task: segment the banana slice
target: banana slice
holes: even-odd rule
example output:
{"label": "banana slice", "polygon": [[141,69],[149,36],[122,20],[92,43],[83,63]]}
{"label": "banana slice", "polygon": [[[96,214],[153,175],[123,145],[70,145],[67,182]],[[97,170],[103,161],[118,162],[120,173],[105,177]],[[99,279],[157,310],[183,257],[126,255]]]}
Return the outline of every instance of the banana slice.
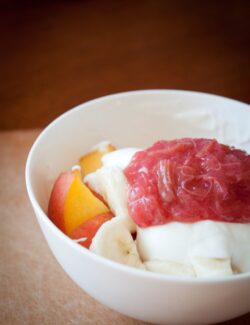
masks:
{"label": "banana slice", "polygon": [[129,214],[127,206],[127,181],[123,173],[122,169],[116,166],[111,166],[107,167],[103,167],[99,169],[95,172],[87,175],[84,179],[92,189],[101,195],[105,200],[108,204],[113,213],[118,217],[116,218],[122,218],[130,231],[133,232],[136,230],[136,226]]}
{"label": "banana slice", "polygon": [[216,277],[232,275],[233,271],[231,265],[231,259],[229,258],[218,258],[198,257],[191,257],[191,262],[195,271],[196,275],[199,277]]}
{"label": "banana slice", "polygon": [[135,241],[134,241],[130,232],[127,227],[121,219],[115,216],[114,218],[106,222],[100,227],[92,241],[90,249],[94,253],[112,260],[117,262],[123,264],[138,268],[144,269],[144,266],[141,260],[137,250]]}
{"label": "banana slice", "polygon": [[143,262],[147,270],[153,272],[160,273],[168,275],[184,276],[188,276],[195,277],[195,273],[193,268],[190,266],[180,263],[172,261],[160,260],[153,260],[149,261]]}

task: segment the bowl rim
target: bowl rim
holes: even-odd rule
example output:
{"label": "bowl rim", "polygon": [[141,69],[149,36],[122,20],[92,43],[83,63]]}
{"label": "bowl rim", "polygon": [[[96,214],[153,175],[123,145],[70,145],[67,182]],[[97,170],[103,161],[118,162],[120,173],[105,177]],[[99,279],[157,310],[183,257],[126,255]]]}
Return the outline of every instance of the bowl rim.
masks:
{"label": "bowl rim", "polygon": [[31,166],[34,154],[36,149],[39,145],[46,133],[63,119],[74,112],[79,110],[86,109],[97,103],[107,100],[139,95],[144,94],[148,94],[146,95],[165,93],[176,95],[188,95],[212,97],[237,104],[247,108],[250,106],[246,103],[226,97],[214,94],[203,92],[188,90],[164,89],[147,89],[145,90],[136,90],[121,92],[110,94],[86,101],[68,110],[56,118],[45,127],[36,138],[29,151],[26,162],[25,171],[25,182],[28,195],[34,210],[41,218],[44,223],[49,227],[50,227],[54,235],[57,236],[73,249],[82,254],[87,254],[88,257],[94,260],[118,271],[125,272],[144,279],[150,279],[156,281],[171,283],[182,283],[194,285],[205,284],[209,284],[230,283],[247,279],[250,280],[250,272],[241,273],[223,277],[192,277],[186,276],[168,275],[147,271],[121,264],[98,255],[78,244],[71,239],[65,234],[51,221],[38,202],[33,190],[31,183]]}

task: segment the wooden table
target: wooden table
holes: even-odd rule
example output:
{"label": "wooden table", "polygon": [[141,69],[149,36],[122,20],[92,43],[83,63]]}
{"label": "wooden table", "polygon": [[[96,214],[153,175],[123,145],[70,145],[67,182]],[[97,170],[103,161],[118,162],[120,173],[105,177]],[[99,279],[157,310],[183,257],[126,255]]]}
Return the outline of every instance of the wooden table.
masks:
{"label": "wooden table", "polygon": [[[37,1],[31,6],[31,1],[1,1],[0,12],[0,76],[1,80],[0,95],[0,192],[0,257],[0,323],[8,325],[29,324],[142,324],[110,310],[94,300],[77,287],[64,273],[52,256],[38,226],[26,194],[24,179],[24,167],[28,149],[40,130],[27,130],[32,128],[43,127],[64,111],[88,99],[115,92],[138,89],[161,88],[187,89],[209,92],[250,102],[249,43],[249,1],[73,1]],[[250,314],[223,324],[250,324]]]}

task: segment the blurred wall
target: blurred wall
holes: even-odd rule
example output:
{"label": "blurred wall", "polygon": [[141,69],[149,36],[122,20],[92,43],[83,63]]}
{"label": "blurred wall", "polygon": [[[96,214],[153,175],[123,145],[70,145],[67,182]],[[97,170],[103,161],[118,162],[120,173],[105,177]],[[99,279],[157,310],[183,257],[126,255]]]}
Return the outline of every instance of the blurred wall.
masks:
{"label": "blurred wall", "polygon": [[2,1],[0,12],[0,106],[1,113],[0,129],[5,129],[43,127],[64,111],[86,100],[111,93],[136,89],[163,88],[188,89],[209,92],[238,99],[250,103],[250,73],[249,69],[250,37],[249,23],[250,19],[250,1],[89,1],[61,1]]}

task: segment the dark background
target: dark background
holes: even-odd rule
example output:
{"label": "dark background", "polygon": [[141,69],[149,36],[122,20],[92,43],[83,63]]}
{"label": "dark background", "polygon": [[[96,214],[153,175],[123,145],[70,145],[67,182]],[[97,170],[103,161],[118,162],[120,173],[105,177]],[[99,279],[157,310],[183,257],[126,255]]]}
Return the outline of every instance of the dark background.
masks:
{"label": "dark background", "polygon": [[187,89],[214,93],[250,103],[250,76],[249,65],[250,43],[250,1],[100,1],[15,1],[0,1],[0,108],[1,112],[0,129],[7,129],[43,127],[61,113],[84,101],[100,96],[116,92],[139,89],[162,88]]}

